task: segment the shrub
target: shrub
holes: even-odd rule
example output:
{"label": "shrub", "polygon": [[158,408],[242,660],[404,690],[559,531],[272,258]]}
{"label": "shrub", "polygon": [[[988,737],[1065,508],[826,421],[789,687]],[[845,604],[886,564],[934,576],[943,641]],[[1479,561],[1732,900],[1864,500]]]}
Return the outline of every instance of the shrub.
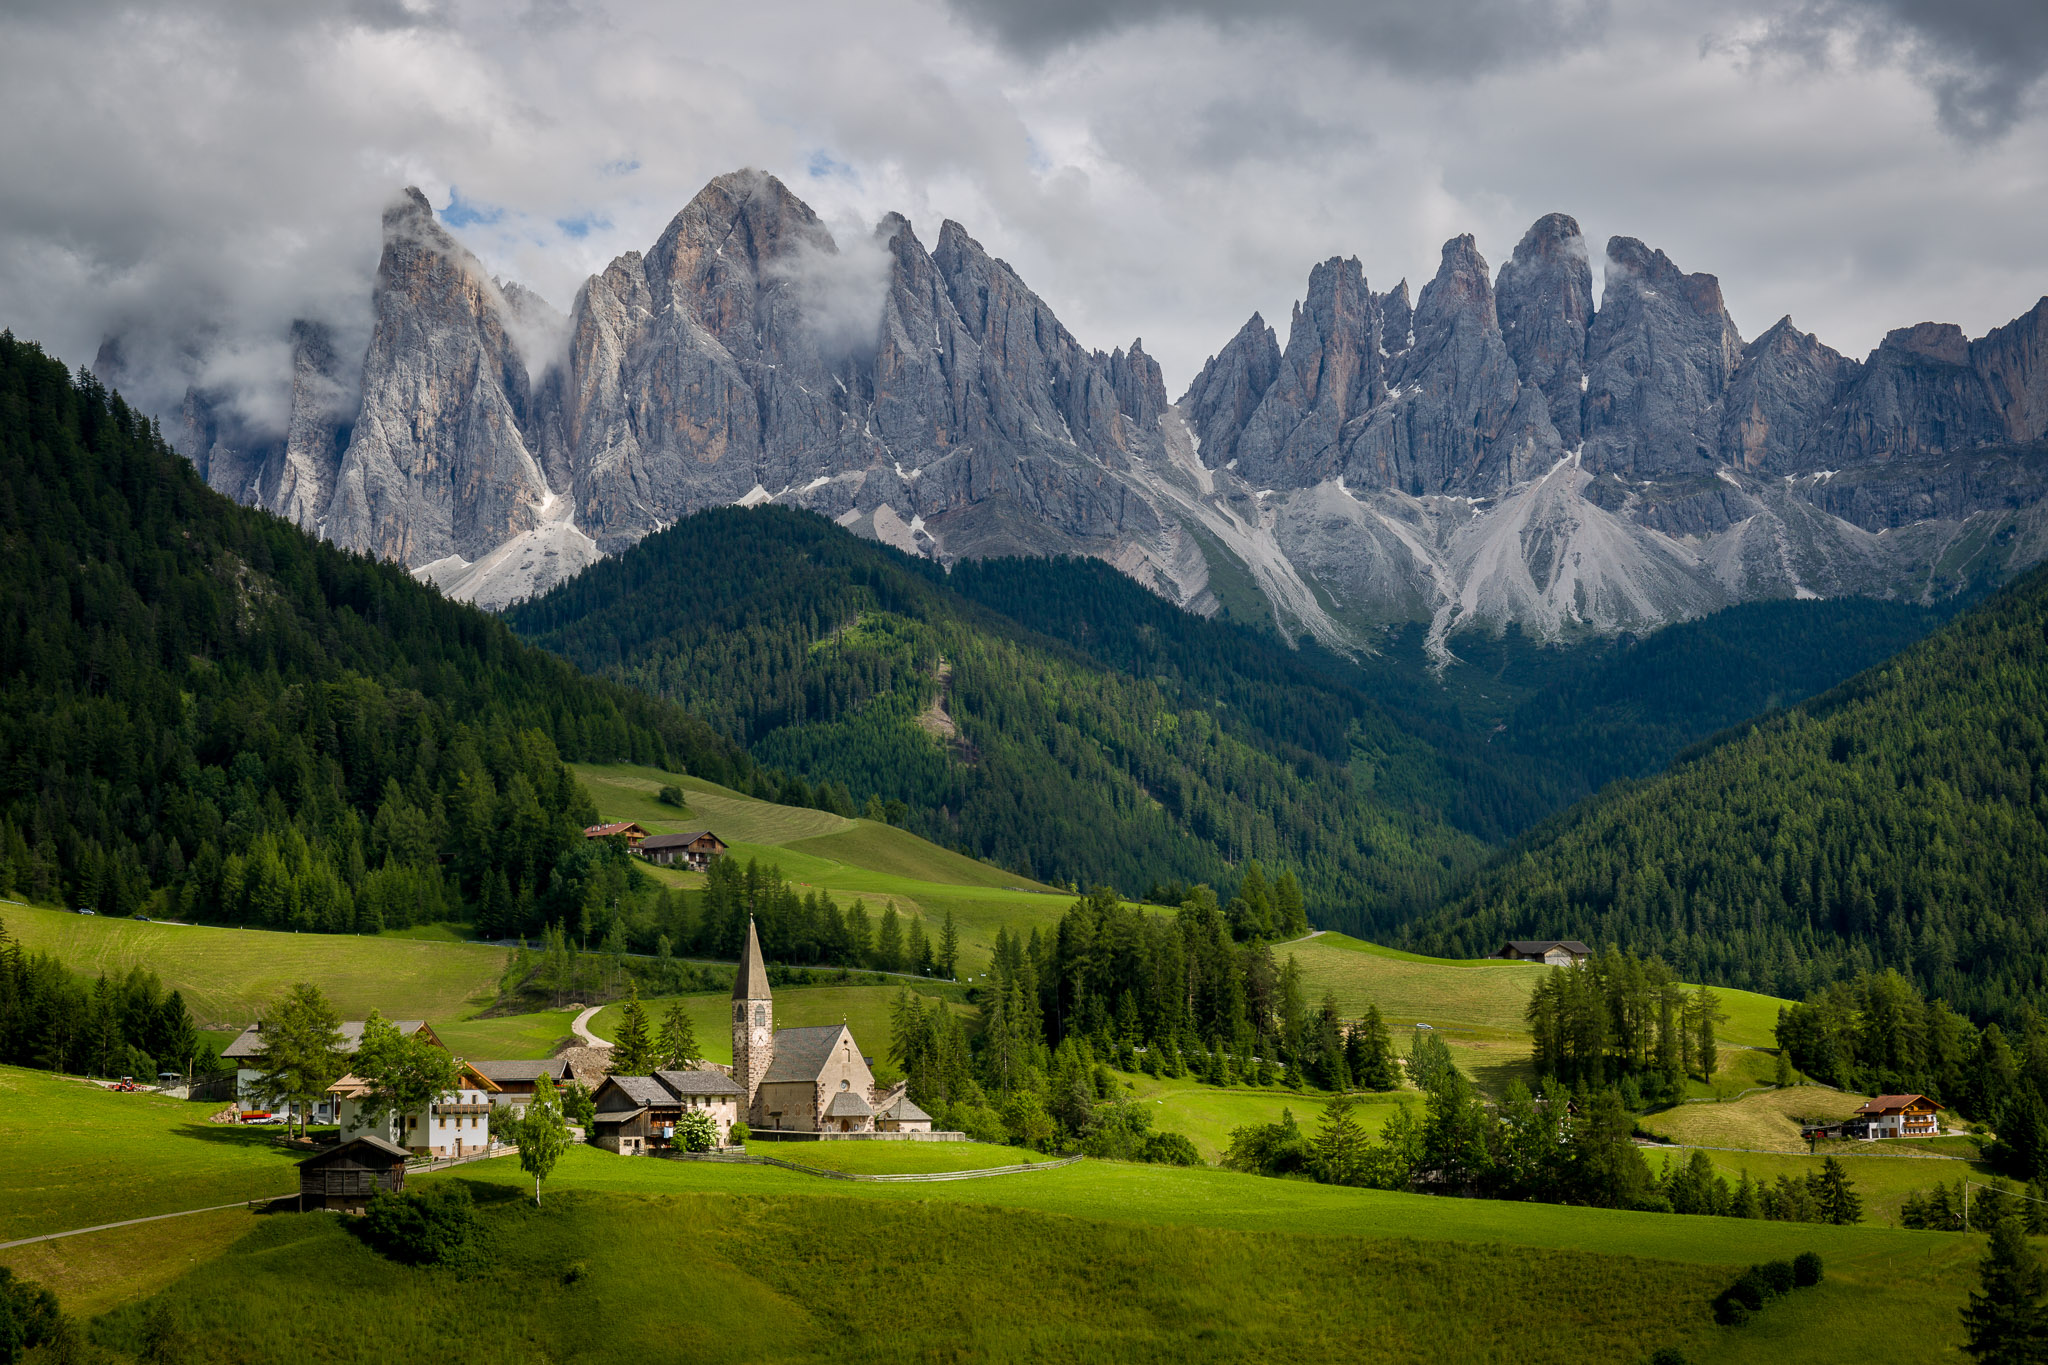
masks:
{"label": "shrub", "polygon": [[8,1268],[0,1265],[0,1361],[9,1365],[22,1358],[29,1349],[55,1339],[59,1329],[58,1301],[51,1292],[26,1279],[17,1279]]}
{"label": "shrub", "polygon": [[744,1120],[736,1120],[730,1127],[728,1135],[728,1142],[735,1144],[743,1144],[750,1138],[750,1130]]}
{"label": "shrub", "polygon": [[1824,1276],[1822,1259],[1816,1252],[1808,1251],[1797,1256],[1792,1263],[1795,1285],[1799,1287],[1810,1287],[1820,1284]]}
{"label": "shrub", "polygon": [[1689,1365],[1687,1358],[1680,1351],[1673,1347],[1666,1347],[1658,1350],[1649,1358],[1648,1365]]}
{"label": "shrub", "polygon": [[1795,1287],[1796,1277],[1793,1262],[1778,1260],[1762,1264],[1753,1270],[1760,1278],[1770,1295],[1774,1296],[1788,1293]]}
{"label": "shrub", "polygon": [[391,1259],[414,1265],[463,1265],[473,1256],[483,1228],[468,1186],[444,1181],[419,1191],[400,1194],[380,1192],[373,1197],[359,1226],[360,1235],[372,1246]]}
{"label": "shrub", "polygon": [[1730,1289],[1722,1292],[1713,1302],[1715,1322],[1725,1326],[1738,1326],[1748,1322],[1752,1309]]}
{"label": "shrub", "polygon": [[656,798],[659,803],[680,808],[686,806],[682,791],[677,786],[669,785],[660,788]]}
{"label": "shrub", "polygon": [[1147,1162],[1186,1167],[1203,1165],[1199,1154],[1190,1139],[1178,1132],[1163,1131],[1152,1133],[1146,1140],[1141,1159]]}
{"label": "shrub", "polygon": [[689,1152],[707,1152],[717,1145],[718,1138],[716,1124],[709,1113],[702,1110],[693,1110],[682,1115],[676,1125],[675,1140],[682,1149]]}

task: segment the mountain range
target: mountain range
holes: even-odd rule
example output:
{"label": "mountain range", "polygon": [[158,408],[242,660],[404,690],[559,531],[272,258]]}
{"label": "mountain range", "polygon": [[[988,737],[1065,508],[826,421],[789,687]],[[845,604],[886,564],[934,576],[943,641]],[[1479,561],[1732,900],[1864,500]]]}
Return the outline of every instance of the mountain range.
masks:
{"label": "mountain range", "polygon": [[[529,597],[697,510],[779,502],[817,511],[862,535],[944,562],[1064,552],[1102,558],[1180,607],[1268,620],[1284,635],[1351,649],[1393,624],[1420,622],[1439,661],[1456,631],[1514,625],[1539,639],[1642,630],[1758,598],[1863,595],[1932,602],[2048,558],[2048,300],[1979,339],[1937,322],[1896,329],[1859,362],[1783,320],[1745,342],[1716,281],[1631,238],[1610,238],[1597,307],[1589,247],[1573,218],[1553,213],[1534,223],[1496,274],[1466,235],[1449,240],[1427,285],[1374,291],[1354,258],[1314,265],[1284,341],[1256,314],[1206,364],[1177,403],[1139,340],[1106,353],[1083,346],[1009,266],[948,220],[929,249],[900,214],[844,245],[773,175],[743,170],[712,180],[643,254],[628,252],[584,284],[565,315],[520,285],[494,280],[412,190],[385,211],[371,338],[359,365],[317,321],[295,326],[292,419],[281,439],[241,437],[215,394],[193,391],[173,428],[211,485],[347,547],[401,562],[453,595],[496,608]],[[117,382],[120,348],[110,342],[98,368]]]}

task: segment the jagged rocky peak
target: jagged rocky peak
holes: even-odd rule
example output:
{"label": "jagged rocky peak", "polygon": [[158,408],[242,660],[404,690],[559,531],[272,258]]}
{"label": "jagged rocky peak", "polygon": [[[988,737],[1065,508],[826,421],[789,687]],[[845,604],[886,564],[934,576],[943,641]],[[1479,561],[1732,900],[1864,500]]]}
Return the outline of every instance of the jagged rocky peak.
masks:
{"label": "jagged rocky peak", "polygon": [[1493,498],[1555,462],[1560,447],[1541,391],[1521,386],[1501,332],[1488,265],[1469,234],[1445,242],[1438,272],[1420,293],[1413,313],[1413,343],[1396,360],[1395,385],[1386,400],[1345,433],[1346,469],[1355,482],[1421,496],[1444,493]]}
{"label": "jagged rocky peak", "polygon": [[1710,274],[1685,274],[1665,255],[1632,238],[1614,237],[1608,243],[1604,293],[1587,338],[1588,381],[1584,411],[1584,467],[1634,480],[1693,475],[1713,469],[1717,456],[1722,397],[1743,352],[1741,336],[1724,306],[1718,280]]}
{"label": "jagged rocky peak", "polygon": [[1747,345],[1727,391],[1720,439],[1721,457],[1728,464],[1755,473],[1783,474],[1798,468],[1806,442],[1858,366],[1797,327],[1788,315]]}
{"label": "jagged rocky peak", "polygon": [[1128,352],[1118,349],[1109,358],[1110,377],[1121,411],[1129,417],[1139,430],[1148,432],[1155,427],[1168,406],[1162,371],[1157,361],[1143,350],[1142,337],[1134,340]]}
{"label": "jagged rocky peak", "polygon": [[2029,312],[1971,344],[1972,362],[2004,414],[2008,440],[2020,443],[2038,441],[2048,436],[2048,297],[2043,297]]}
{"label": "jagged rocky peak", "polygon": [[1200,458],[1213,467],[1223,467],[1236,457],[1236,444],[1249,419],[1277,375],[1283,357],[1274,331],[1256,311],[1225,347],[1206,362],[1181,399],[1181,410],[1198,442]]}
{"label": "jagged rocky peak", "polygon": [[1581,439],[1586,366],[1586,338],[1595,311],[1589,253],[1577,220],[1557,212],[1538,219],[1521,238],[1510,261],[1501,268],[1495,293],[1500,326],[1522,383],[1534,386],[1544,394],[1553,426],[1565,448],[1576,447]]}
{"label": "jagged rocky peak", "polygon": [[536,525],[536,509],[550,497],[523,430],[531,414],[529,371],[509,325],[511,309],[480,263],[437,223],[424,194],[410,187],[383,212],[384,237],[373,302],[374,325],[363,369],[361,405],[338,469],[325,522],[328,536],[339,544],[417,567],[452,555],[473,561]]}
{"label": "jagged rocky peak", "polygon": [[[1379,298],[1369,290],[1358,259],[1332,257],[1311,269],[1306,295],[1293,309],[1289,339],[1273,379],[1232,448],[1243,478],[1278,489],[1308,486],[1341,472],[1343,425],[1384,397],[1387,387],[1387,359]],[[1213,467],[1221,465],[1220,448],[1206,443],[1201,458]]]}

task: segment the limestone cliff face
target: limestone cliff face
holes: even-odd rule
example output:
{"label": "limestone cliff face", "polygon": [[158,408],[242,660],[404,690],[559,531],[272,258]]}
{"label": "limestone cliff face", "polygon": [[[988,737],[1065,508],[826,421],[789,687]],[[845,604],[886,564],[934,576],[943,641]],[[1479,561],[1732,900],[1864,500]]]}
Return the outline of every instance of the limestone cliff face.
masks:
{"label": "limestone cliff face", "polygon": [[[1716,281],[1631,238],[1610,239],[1597,306],[1588,251],[1576,220],[1550,213],[1531,226],[1495,278],[1469,235],[1450,239],[1421,294],[1371,289],[1357,260],[1333,257],[1312,267],[1283,339],[1256,313],[1205,365],[1176,404],[1141,341],[1105,352],[1085,347],[1011,268],[950,220],[929,247],[901,214],[844,243],[774,176],[742,170],[711,181],[643,252],[627,252],[585,283],[565,317],[519,285],[494,282],[411,191],[386,212],[371,336],[359,363],[318,323],[294,328],[291,420],[282,435],[253,435],[220,393],[192,393],[180,437],[213,484],[350,546],[403,561],[452,593],[495,606],[518,600],[702,507],[774,500],[814,509],[853,531],[940,560],[1044,552],[1096,554],[1191,610],[1215,610],[1212,570],[1258,586],[1282,631],[1353,647],[1389,622],[1423,619],[1444,658],[1458,629],[1516,623],[1537,635],[1646,628],[1752,597],[1850,593],[1937,595],[2048,555],[2048,301],[1978,340],[1933,322],[1895,331],[1861,364],[1782,320],[1745,345]],[[119,373],[119,344],[110,341],[99,367]]]}
{"label": "limestone cliff face", "polygon": [[525,440],[532,398],[527,365],[511,335],[509,306],[480,264],[436,223],[425,197],[412,189],[384,213],[384,247],[377,274],[374,327],[363,369],[361,404],[337,470],[324,522],[326,535],[340,545],[419,567],[452,555],[476,560],[511,538],[533,529],[550,492]]}

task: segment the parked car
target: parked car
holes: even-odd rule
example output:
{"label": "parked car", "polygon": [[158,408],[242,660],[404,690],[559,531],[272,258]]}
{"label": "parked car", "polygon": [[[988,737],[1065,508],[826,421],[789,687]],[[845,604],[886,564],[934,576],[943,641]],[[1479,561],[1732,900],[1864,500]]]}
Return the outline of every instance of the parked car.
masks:
{"label": "parked car", "polygon": [[82,907],[75,910],[76,915],[91,916],[97,915],[95,911],[91,909]]}
{"label": "parked car", "polygon": [[136,922],[141,922],[145,923],[152,922],[148,916],[140,915],[136,915],[131,918]]}

